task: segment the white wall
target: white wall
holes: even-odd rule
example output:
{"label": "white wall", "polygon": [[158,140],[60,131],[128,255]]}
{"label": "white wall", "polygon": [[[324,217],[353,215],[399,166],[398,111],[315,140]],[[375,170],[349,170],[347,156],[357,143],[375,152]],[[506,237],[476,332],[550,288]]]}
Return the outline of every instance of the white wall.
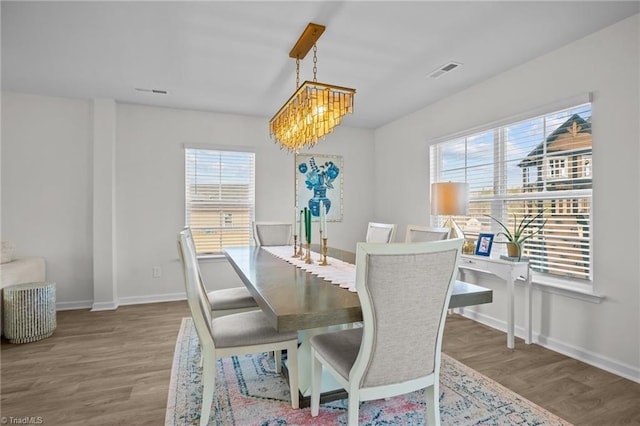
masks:
{"label": "white wall", "polygon": [[[249,147],[256,152],[256,220],[292,220],[294,201],[294,155],[280,149],[269,137],[267,119],[131,105],[118,105],[116,162],[117,166],[116,200],[118,291],[121,300],[132,298],[184,292],[177,256],[176,241],[177,232],[184,226],[184,164],[183,143]],[[371,131],[340,127],[325,140],[319,142],[313,151],[325,154],[342,155],[344,160],[344,222],[331,222],[331,245],[347,249],[354,249],[356,241],[364,239],[369,212],[373,211],[373,189],[369,184],[373,179],[373,153],[371,148],[373,135]],[[226,261],[222,262],[211,261],[203,266],[203,274],[212,278],[207,283],[217,287],[242,284]],[[151,266],[161,266],[163,273],[161,278],[152,279]]]}
{"label": "white wall", "polygon": [[[177,255],[176,236],[184,225],[184,143],[248,147],[256,152],[256,220],[291,220],[294,203],[294,155],[280,149],[269,137],[267,119],[115,103],[115,118],[109,108],[97,108],[109,100],[86,101],[2,92],[2,239],[15,240],[18,255],[36,255],[46,257],[47,279],[57,282],[58,308],[91,307],[94,301],[94,292],[112,295],[118,300],[99,300],[96,308],[180,298],[184,297],[184,286]],[[373,131],[342,126],[310,152],[344,156],[344,221],[331,223],[331,246],[353,250],[357,241],[363,240],[373,207]],[[226,259],[203,262],[202,270],[209,288],[221,288],[242,284]],[[93,231],[103,234],[107,231],[114,234],[115,290],[99,287],[112,285],[108,263],[94,272],[94,254],[110,248],[109,236],[102,235],[103,244],[94,245]],[[94,151],[109,152],[114,139],[106,137],[115,125],[115,186],[96,180],[95,169],[110,170],[113,160],[109,155],[93,155]],[[110,200],[114,186],[115,221],[103,211],[93,212],[94,200]],[[152,278],[152,266],[162,267],[162,277]]]}
{"label": "white wall", "polygon": [[41,256],[45,258],[47,279],[57,282],[57,299],[65,301],[87,301],[93,298],[92,269],[92,205],[91,201],[92,179],[92,136],[91,103],[86,101],[16,94],[3,92],[2,97],[2,198],[1,221],[2,239],[14,241],[16,245],[16,254],[20,256]]}
{"label": "white wall", "polygon": [[[607,297],[600,305],[534,289],[534,330],[539,341],[557,350],[568,353],[640,381],[640,336],[639,247],[640,235],[638,225],[640,175],[638,171],[639,151],[639,19],[637,15],[497,76],[381,128],[375,132],[376,183],[379,192],[376,201],[376,215],[400,224],[400,234],[407,223],[428,223],[429,190],[428,144],[435,138],[472,128],[587,92],[593,92],[594,185],[593,195],[594,289]],[[504,284],[498,281],[486,280],[485,284],[494,289],[494,303],[474,309],[480,319],[495,324],[504,324],[506,317]],[[517,326],[523,327],[522,294],[519,288],[516,321]],[[398,141],[402,141],[402,150],[398,149]]]}

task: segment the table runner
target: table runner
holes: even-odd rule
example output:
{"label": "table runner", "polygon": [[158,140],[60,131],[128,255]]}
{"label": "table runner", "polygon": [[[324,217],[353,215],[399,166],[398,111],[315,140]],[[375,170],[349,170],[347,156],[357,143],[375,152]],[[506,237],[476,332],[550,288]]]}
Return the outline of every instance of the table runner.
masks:
{"label": "table runner", "polygon": [[327,261],[328,265],[324,266],[320,265],[320,254],[312,251],[311,258],[314,263],[307,265],[303,259],[292,257],[293,250],[293,246],[262,246],[263,249],[277,257],[304,270],[352,292],[356,292],[355,284],[356,266],[347,262],[331,257],[327,257]]}

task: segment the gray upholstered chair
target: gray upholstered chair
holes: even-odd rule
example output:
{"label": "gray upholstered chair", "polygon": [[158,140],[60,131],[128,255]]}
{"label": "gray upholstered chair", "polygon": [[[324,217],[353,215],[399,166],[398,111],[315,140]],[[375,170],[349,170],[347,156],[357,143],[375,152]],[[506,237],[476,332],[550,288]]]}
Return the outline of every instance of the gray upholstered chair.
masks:
{"label": "gray upholstered chair", "polygon": [[178,247],[183,267],[187,298],[202,351],[202,371],[203,393],[200,426],[207,425],[210,415],[217,371],[216,362],[218,358],[272,351],[276,351],[276,371],[281,372],[281,350],[287,350],[289,369],[289,380],[291,396],[291,404],[294,409],[299,407],[297,352],[297,332],[278,332],[270,325],[263,312],[259,310],[213,318],[210,311],[207,296],[200,281],[199,268],[190,231],[183,230],[178,236]]}
{"label": "gray upholstered chair", "polygon": [[368,243],[388,243],[392,242],[395,234],[396,225],[392,224],[369,222],[365,241]]}
{"label": "gray upholstered chair", "polygon": [[244,312],[259,309],[257,303],[246,287],[232,287],[230,288],[222,289],[206,292],[213,317],[218,317],[231,314]]}
{"label": "gray upholstered chair", "polygon": [[450,228],[444,227],[430,227],[418,225],[407,225],[406,231],[405,242],[409,243],[435,241],[447,239],[450,233]]}
{"label": "gray upholstered chair", "polygon": [[257,246],[282,246],[291,244],[292,230],[293,226],[292,223],[280,222],[254,222],[253,229],[254,227],[254,238]]}
{"label": "gray upholstered chair", "polygon": [[439,374],[442,338],[447,309],[456,276],[463,239],[407,244],[378,244],[358,243],[356,259],[356,287],[363,312],[363,327],[313,336],[310,340],[312,351],[312,372],[311,415],[318,416],[322,367],[329,371],[349,394],[348,407],[348,425],[358,425],[360,401],[384,398],[426,388],[426,424],[439,426]]}
{"label": "gray upholstered chair", "polygon": [[[234,287],[216,290],[208,291],[204,285],[204,281],[200,275],[198,282],[202,287],[202,291],[207,295],[212,315],[216,317],[259,309],[257,303],[246,287]],[[195,246],[190,228],[186,227],[185,230],[189,235],[189,241],[193,246],[192,248],[195,254]]]}

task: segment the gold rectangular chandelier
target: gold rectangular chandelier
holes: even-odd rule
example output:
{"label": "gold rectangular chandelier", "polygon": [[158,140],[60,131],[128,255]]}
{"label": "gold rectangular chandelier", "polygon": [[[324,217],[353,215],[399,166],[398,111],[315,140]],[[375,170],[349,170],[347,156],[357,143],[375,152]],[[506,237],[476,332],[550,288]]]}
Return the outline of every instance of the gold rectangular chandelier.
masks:
{"label": "gold rectangular chandelier", "polygon": [[[342,122],[344,115],[353,112],[354,89],[317,82],[316,77],[317,67],[316,42],[326,27],[321,25],[310,23],[300,37],[288,56],[296,59],[296,91],[270,120],[270,134],[281,147],[296,152],[305,147],[310,147],[316,144],[319,138],[323,138]],[[314,50],[314,80],[305,82],[299,87],[299,61],[304,58],[312,46]]]}

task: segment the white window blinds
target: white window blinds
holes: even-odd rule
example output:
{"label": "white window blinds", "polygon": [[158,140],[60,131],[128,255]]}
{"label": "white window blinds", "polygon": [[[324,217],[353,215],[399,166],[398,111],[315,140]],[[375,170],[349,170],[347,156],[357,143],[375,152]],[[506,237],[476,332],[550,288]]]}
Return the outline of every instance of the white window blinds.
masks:
{"label": "white window blinds", "polygon": [[254,218],[255,180],[255,154],[250,152],[231,151],[185,148],[185,225],[191,227],[198,254],[220,254],[225,246],[249,245],[252,237],[251,225]]}
{"label": "white window blinds", "polygon": [[[525,216],[535,217],[538,213],[542,213],[539,224],[546,222],[542,231],[524,242],[523,256],[528,257],[533,270],[559,277],[589,281],[591,276],[592,146],[591,119],[591,103],[584,103],[570,108],[512,123],[438,143],[430,147],[431,182],[449,181],[469,183],[469,215],[454,218],[464,231],[467,238],[474,239],[479,232],[499,234],[501,227],[487,216],[493,216],[513,230],[515,217],[518,222]],[[445,217],[432,217],[435,226],[445,222]],[[503,245],[494,245],[494,249],[505,250]],[[504,241],[504,237],[496,235],[496,241]]]}

